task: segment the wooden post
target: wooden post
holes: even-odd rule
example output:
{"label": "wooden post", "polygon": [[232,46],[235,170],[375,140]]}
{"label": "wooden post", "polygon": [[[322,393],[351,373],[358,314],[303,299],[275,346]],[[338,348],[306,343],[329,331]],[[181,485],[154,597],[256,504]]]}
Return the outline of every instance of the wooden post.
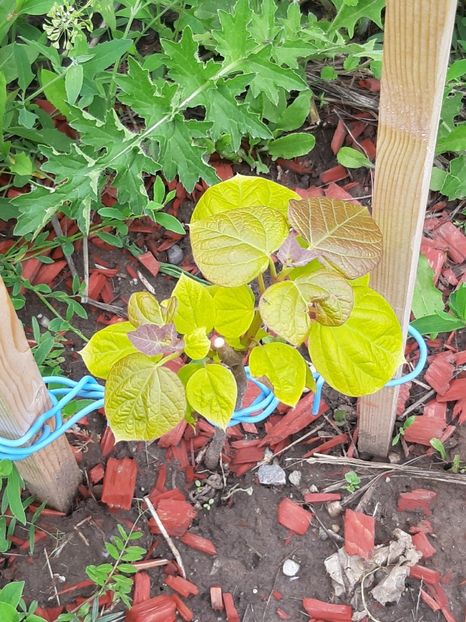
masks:
{"label": "wooden post", "polygon": [[[383,63],[373,206],[373,216],[381,228],[384,238],[384,258],[371,276],[371,285],[389,300],[402,324],[405,337],[409,320],[425,212],[447,67],[457,4],[457,0],[387,0],[386,8]],[[362,398],[359,404],[360,427],[359,450],[378,456],[386,456],[390,446],[395,418],[398,389],[386,388],[373,395]]]}
{"label": "wooden post", "polygon": [[[50,407],[47,390],[28,344],[22,325],[14,310],[3,282],[0,276],[0,435],[9,438],[17,438],[23,435],[40,414]],[[55,442],[28,458],[16,464],[31,493],[51,506],[62,511],[68,511],[81,479],[81,475],[72,451],[65,437],[61,437]]]}

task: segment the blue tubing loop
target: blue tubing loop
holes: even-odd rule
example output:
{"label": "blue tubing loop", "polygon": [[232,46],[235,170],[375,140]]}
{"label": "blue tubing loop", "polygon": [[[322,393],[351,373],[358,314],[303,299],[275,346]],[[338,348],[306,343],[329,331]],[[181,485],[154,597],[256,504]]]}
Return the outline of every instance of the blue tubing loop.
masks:
{"label": "blue tubing loop", "polygon": [[[0,438],[0,460],[9,460],[18,461],[27,458],[56,440],[87,415],[104,406],[104,388],[92,376],[86,375],[78,382],[62,377],[43,377],[44,382],[47,386],[51,404],[51,408],[37,418],[30,428],[21,438],[15,439]],[[259,394],[248,407],[235,411],[227,427],[243,423],[259,423],[273,413],[279,403],[271,389],[250,374],[250,369],[245,368],[247,378],[259,388]],[[409,327],[408,334],[418,342],[420,354],[419,359],[414,369],[406,375],[389,381],[386,386],[393,387],[408,382],[416,377],[422,371],[427,359],[427,348],[421,334],[414,327]],[[316,383],[316,388],[312,410],[313,416],[318,414],[325,379],[319,373],[313,373]],[[68,419],[63,419],[62,409],[74,399],[92,400]],[[33,439],[32,443],[28,444]]]}

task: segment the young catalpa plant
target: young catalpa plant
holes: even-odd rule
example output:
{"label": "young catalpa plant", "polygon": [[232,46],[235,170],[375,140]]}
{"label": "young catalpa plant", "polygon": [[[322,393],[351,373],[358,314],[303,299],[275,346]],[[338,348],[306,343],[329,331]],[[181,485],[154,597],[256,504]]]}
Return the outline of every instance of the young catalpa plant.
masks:
{"label": "young catalpa plant", "polygon": [[[205,285],[183,274],[169,299],[160,302],[146,291],[131,295],[127,322],[114,324],[96,333],[81,353],[90,373],[106,379],[105,410],[117,440],[152,440],[174,428],[184,417],[191,421],[193,412],[201,415],[224,430],[236,408],[240,407],[247,383],[243,365],[248,359],[251,375],[268,383],[279,400],[294,407],[306,387],[313,389],[314,383],[309,367],[310,362],[334,389],[351,396],[370,394],[384,386],[402,361],[402,333],[394,312],[382,296],[368,286],[368,273],[382,257],[382,234],[364,206],[358,204],[325,198],[302,199],[293,191],[263,178],[239,176],[209,188],[195,207],[190,224],[191,244],[195,261],[210,285]],[[168,363],[175,358],[184,362],[176,373]],[[307,347],[309,361],[302,355]]]}

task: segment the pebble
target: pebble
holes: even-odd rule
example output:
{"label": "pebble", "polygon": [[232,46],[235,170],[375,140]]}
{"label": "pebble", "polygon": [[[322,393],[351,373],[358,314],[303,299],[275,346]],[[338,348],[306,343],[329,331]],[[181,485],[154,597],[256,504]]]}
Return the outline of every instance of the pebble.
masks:
{"label": "pebble", "polygon": [[180,246],[176,244],[173,245],[173,246],[169,248],[167,252],[169,264],[177,265],[181,263],[184,255],[182,250]]}
{"label": "pebble", "polygon": [[390,463],[400,463],[401,459],[400,455],[396,452],[390,452],[388,455],[388,459]]}
{"label": "pebble", "polygon": [[302,475],[301,471],[297,470],[293,470],[289,475],[289,480],[291,484],[297,487],[299,487],[301,481]]}
{"label": "pebble", "polygon": [[329,515],[334,518],[342,514],[343,510],[342,506],[340,502],[341,501],[334,501],[327,503],[327,504],[326,508]]}
{"label": "pebble", "polygon": [[284,575],[289,577],[293,577],[299,572],[300,566],[298,563],[293,560],[289,559],[287,559],[283,564],[282,570]]}
{"label": "pebble", "polygon": [[286,485],[286,474],[284,470],[277,464],[264,464],[259,467],[258,472],[258,476],[260,484],[265,485]]}
{"label": "pebble", "polygon": [[318,535],[319,535],[320,540],[325,541],[329,538],[329,537],[326,531],[321,527],[319,527]]}

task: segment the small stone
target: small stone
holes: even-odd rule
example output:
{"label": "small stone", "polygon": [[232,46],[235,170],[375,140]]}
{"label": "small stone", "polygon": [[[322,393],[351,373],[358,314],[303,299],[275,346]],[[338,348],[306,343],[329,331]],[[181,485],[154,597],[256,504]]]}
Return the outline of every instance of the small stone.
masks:
{"label": "small stone", "polygon": [[284,575],[289,577],[293,577],[299,572],[300,566],[298,563],[293,560],[289,559],[287,559],[283,564],[283,566],[282,570]]}
{"label": "small stone", "polygon": [[399,463],[401,458],[399,454],[396,452],[390,452],[388,455],[388,459],[390,463]]}
{"label": "small stone", "polygon": [[340,501],[334,501],[329,503],[328,503],[326,507],[329,515],[334,518],[342,514],[343,510],[342,506]]}
{"label": "small stone", "polygon": [[284,470],[277,464],[264,464],[259,467],[258,472],[258,476],[260,484],[272,486],[286,485],[286,474]]}
{"label": "small stone", "polygon": [[333,524],[332,523],[331,528],[334,533],[339,533],[340,531],[340,526],[337,524]]}
{"label": "small stone", "polygon": [[329,537],[326,531],[321,527],[319,527],[318,535],[321,541],[326,541]]}
{"label": "small stone", "polygon": [[293,485],[297,487],[299,487],[301,481],[302,475],[301,471],[297,470],[293,470],[289,475],[289,482]]}
{"label": "small stone", "polygon": [[314,484],[313,484],[309,487],[308,492],[312,493],[315,492],[319,492],[319,491],[318,487]]}
{"label": "small stone", "polygon": [[184,255],[182,250],[180,246],[176,244],[169,248],[167,252],[168,256],[168,260],[170,264],[177,265],[181,263]]}

